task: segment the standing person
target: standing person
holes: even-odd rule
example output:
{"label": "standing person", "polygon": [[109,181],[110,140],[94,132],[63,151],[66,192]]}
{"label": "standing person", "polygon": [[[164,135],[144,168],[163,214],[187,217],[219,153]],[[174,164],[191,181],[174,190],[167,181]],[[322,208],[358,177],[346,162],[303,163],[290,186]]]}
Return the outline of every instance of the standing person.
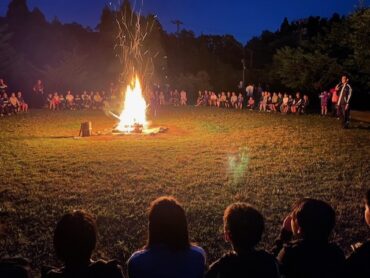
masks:
{"label": "standing person", "polygon": [[41,80],[37,80],[36,84],[33,86],[34,98],[34,106],[37,108],[42,108],[46,103],[46,99],[44,95],[44,86]]}
{"label": "standing person", "polygon": [[338,104],[338,108],[339,114],[342,119],[343,128],[347,129],[348,127],[349,129],[350,117],[350,103],[352,95],[352,87],[348,84],[349,80],[348,76],[347,75],[343,75],[341,79],[341,83],[336,86],[336,90],[339,94]]}
{"label": "standing person", "polygon": [[205,278],[251,277],[252,278],[262,277],[269,278],[276,278],[280,277],[276,260],[273,256],[262,250],[255,249],[261,238],[265,228],[264,219],[261,213],[247,203],[234,203],[226,208],[223,219],[224,225],[224,237],[227,242],[231,244],[233,250],[222,257],[212,264]]}
{"label": "standing person", "polygon": [[331,101],[331,113],[332,117],[338,117],[338,109],[337,105],[338,99],[338,94],[336,89],[334,88],[333,87],[330,91]]}
{"label": "standing person", "polygon": [[321,116],[326,116],[327,114],[328,109],[327,105],[328,107],[328,103],[329,93],[328,95],[327,91],[322,92],[319,96],[319,97],[321,100]]}
{"label": "standing person", "polygon": [[254,87],[252,84],[249,84],[246,88],[246,94],[248,98],[251,97],[253,97]]}
{"label": "standing person", "polygon": [[171,277],[182,278],[203,278],[206,267],[206,257],[203,249],[190,243],[186,215],[184,210],[177,200],[172,197],[161,197],[152,202],[149,210],[148,237],[147,243],[144,249],[135,252],[128,261],[128,276],[131,278]]}

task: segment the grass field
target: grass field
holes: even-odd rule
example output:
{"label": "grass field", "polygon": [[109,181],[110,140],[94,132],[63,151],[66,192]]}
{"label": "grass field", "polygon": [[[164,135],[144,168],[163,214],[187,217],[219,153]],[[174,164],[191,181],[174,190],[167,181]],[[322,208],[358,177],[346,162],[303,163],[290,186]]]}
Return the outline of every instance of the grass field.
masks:
{"label": "grass field", "polygon": [[92,120],[94,132],[112,128],[114,121],[98,111],[88,112],[71,111],[67,112],[32,111],[28,114],[0,119],[0,216],[1,225],[0,256],[19,255],[32,259],[35,268],[45,264],[56,264],[52,247],[52,234],[57,220],[67,211],[82,208],[97,215],[100,237],[95,257],[114,258],[125,261],[133,251],[143,245],[146,237],[146,208],[155,197],[168,194],[177,197],[185,206],[188,216],[192,240],[205,248],[211,262],[227,248],[222,237],[222,216],[224,208],[230,203],[236,201],[248,201],[262,211],[266,219],[266,231],[261,247],[270,248],[277,235],[282,221],[294,200],[306,196],[323,199],[331,203],[337,211],[337,224],[333,239],[348,252],[351,243],[365,238],[369,234],[362,218],[362,199],[364,191],[370,187],[370,131],[363,129],[342,130],[337,119],[323,118],[315,115],[301,116],[292,116],[253,112],[188,107],[183,109],[166,108],[152,123],[169,127],[168,133],[152,136],[133,135],[120,137],[96,136],[85,139],[76,139],[81,121]]}

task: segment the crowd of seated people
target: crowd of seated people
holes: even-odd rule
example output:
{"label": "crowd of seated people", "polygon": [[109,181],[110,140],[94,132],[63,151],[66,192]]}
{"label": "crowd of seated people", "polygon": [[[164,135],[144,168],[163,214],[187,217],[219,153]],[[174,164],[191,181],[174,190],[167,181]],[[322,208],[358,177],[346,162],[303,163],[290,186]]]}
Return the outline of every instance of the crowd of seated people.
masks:
{"label": "crowd of seated people", "polygon": [[187,106],[188,104],[188,96],[186,91],[184,90],[178,91],[180,90],[174,89],[176,90],[171,90],[166,93],[164,91],[160,90],[153,90],[151,94],[153,98],[157,101],[160,106],[167,105],[171,105],[176,107],[181,106]]}
{"label": "crowd of seated people", "polygon": [[1,117],[14,115],[20,112],[28,112],[28,105],[25,101],[23,97],[22,92],[15,92],[8,94],[7,91],[8,87],[5,83],[3,79],[0,79],[0,115]]}
{"label": "crowd of seated people", "polygon": [[218,93],[211,91],[199,91],[196,106],[212,106],[221,108],[242,109],[257,110],[261,112],[280,112],[285,114],[289,113],[296,114],[305,114],[309,103],[309,99],[307,95],[302,95],[301,93],[297,92],[294,97],[290,94],[284,93],[280,93],[266,91],[262,91],[259,96],[242,92],[237,93],[235,92],[224,92]]}
{"label": "crowd of seated people", "polygon": [[[163,277],[216,278],[245,277],[334,277],[370,277],[370,241],[354,245],[352,253],[346,258],[341,248],[329,240],[336,223],[336,214],[334,209],[326,202],[317,199],[305,198],[296,202],[283,222],[280,234],[270,251],[257,248],[265,230],[264,215],[250,204],[240,202],[229,205],[224,211],[223,220],[224,238],[231,248],[221,257],[209,265],[205,250],[191,242],[185,209],[174,197],[160,197],[151,203],[148,214],[147,239],[145,246],[131,255],[127,262],[127,276],[131,278]],[[63,216],[56,225],[53,242],[56,256],[62,263],[62,267],[43,267],[42,277],[50,278],[79,277],[124,277],[123,269],[118,261],[91,260],[92,255],[97,243],[97,229],[95,217],[85,211],[74,211]],[[22,277],[29,272],[27,261],[18,259],[7,259],[0,262],[0,277]],[[365,196],[365,221],[370,227],[370,189]]]}
{"label": "crowd of seated people", "polygon": [[51,93],[47,95],[46,100],[45,106],[49,109],[54,111],[61,110],[85,110],[90,109],[97,110],[102,109],[106,106],[108,102],[114,102],[118,97],[114,94],[108,94],[103,91],[89,92],[85,91],[80,94],[75,94],[68,90],[65,95],[57,92]]}

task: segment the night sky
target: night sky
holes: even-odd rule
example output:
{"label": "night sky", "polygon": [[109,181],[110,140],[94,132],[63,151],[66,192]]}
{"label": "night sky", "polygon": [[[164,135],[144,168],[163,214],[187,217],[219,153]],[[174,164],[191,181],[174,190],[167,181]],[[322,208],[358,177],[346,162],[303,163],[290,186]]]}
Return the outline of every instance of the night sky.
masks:
{"label": "night sky", "polygon": [[[175,26],[171,24],[171,20],[178,19],[184,22],[184,28],[193,30],[197,34],[232,34],[240,41],[244,43],[252,37],[258,35],[264,30],[269,30],[274,31],[278,29],[285,16],[290,20],[294,20],[307,17],[311,15],[325,16],[326,17],[330,16],[335,12],[346,15],[354,9],[359,0],[259,0],[255,1],[241,0],[144,0],[144,6],[143,11],[156,14],[167,31],[172,32],[176,30]],[[48,19],[52,19],[55,15],[63,22],[77,22],[90,27],[95,28],[99,20],[102,8],[107,4],[116,5],[121,0],[28,0],[28,4],[31,9],[36,6],[41,9]],[[0,0],[0,14],[5,15],[9,0]],[[136,0],[140,4],[142,0]]]}

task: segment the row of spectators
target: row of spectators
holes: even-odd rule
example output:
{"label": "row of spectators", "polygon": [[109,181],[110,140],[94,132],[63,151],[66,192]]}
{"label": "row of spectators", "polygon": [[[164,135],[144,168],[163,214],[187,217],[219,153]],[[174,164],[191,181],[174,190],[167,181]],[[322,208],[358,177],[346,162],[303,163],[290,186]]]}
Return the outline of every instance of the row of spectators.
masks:
{"label": "row of spectators", "polygon": [[291,113],[304,114],[309,103],[309,99],[307,95],[301,95],[300,93],[296,93],[295,97],[286,93],[281,93],[262,91],[260,96],[257,99],[253,94],[249,95],[241,92],[240,93],[230,92],[222,92],[218,94],[212,91],[199,91],[196,106],[213,106],[223,108],[246,109],[263,111],[264,112],[274,112]]}
{"label": "row of spectators", "polygon": [[[264,216],[255,208],[247,203],[233,203],[224,210],[223,223],[224,238],[230,244],[231,250],[208,267],[206,252],[199,246],[191,243],[185,210],[174,197],[161,197],[150,204],[148,220],[148,238],[144,248],[133,253],[127,263],[128,277],[133,278],[165,277],[208,278],[253,277],[275,278],[282,277],[323,277],[327,278],[350,277],[370,277],[370,241],[353,246],[353,252],[347,259],[339,246],[329,240],[336,221],[336,213],[328,203],[320,200],[307,198],[297,201],[283,223],[280,234],[271,251],[261,250],[256,247],[262,238],[265,228]],[[95,217],[83,211],[74,211],[63,216],[57,224],[54,234],[54,246],[57,257],[64,263],[62,268],[43,268],[42,277],[54,278],[61,277],[124,277],[122,268],[117,261],[92,261],[91,257],[97,243],[97,230]],[[25,269],[18,265],[19,261],[6,260],[0,266],[0,277],[22,277],[9,275],[12,273],[26,273]],[[370,189],[365,196],[365,221],[370,227]]]}
{"label": "row of spectators", "polygon": [[60,94],[57,91],[53,94],[48,94],[47,99],[46,97],[45,105],[48,109],[53,110],[71,110],[94,109],[101,109],[106,106],[108,102],[114,102],[118,97],[114,94],[106,94],[104,91],[100,92],[89,92],[85,91],[81,94],[74,95],[71,91],[67,91],[66,95]]}
{"label": "row of spectators", "polygon": [[8,86],[5,83],[3,79],[0,79],[0,117],[2,117],[6,115],[10,116],[16,114],[20,112],[27,112],[28,110],[28,105],[25,101],[23,97],[22,92],[16,92],[18,93],[12,92],[9,97],[7,90]]}

